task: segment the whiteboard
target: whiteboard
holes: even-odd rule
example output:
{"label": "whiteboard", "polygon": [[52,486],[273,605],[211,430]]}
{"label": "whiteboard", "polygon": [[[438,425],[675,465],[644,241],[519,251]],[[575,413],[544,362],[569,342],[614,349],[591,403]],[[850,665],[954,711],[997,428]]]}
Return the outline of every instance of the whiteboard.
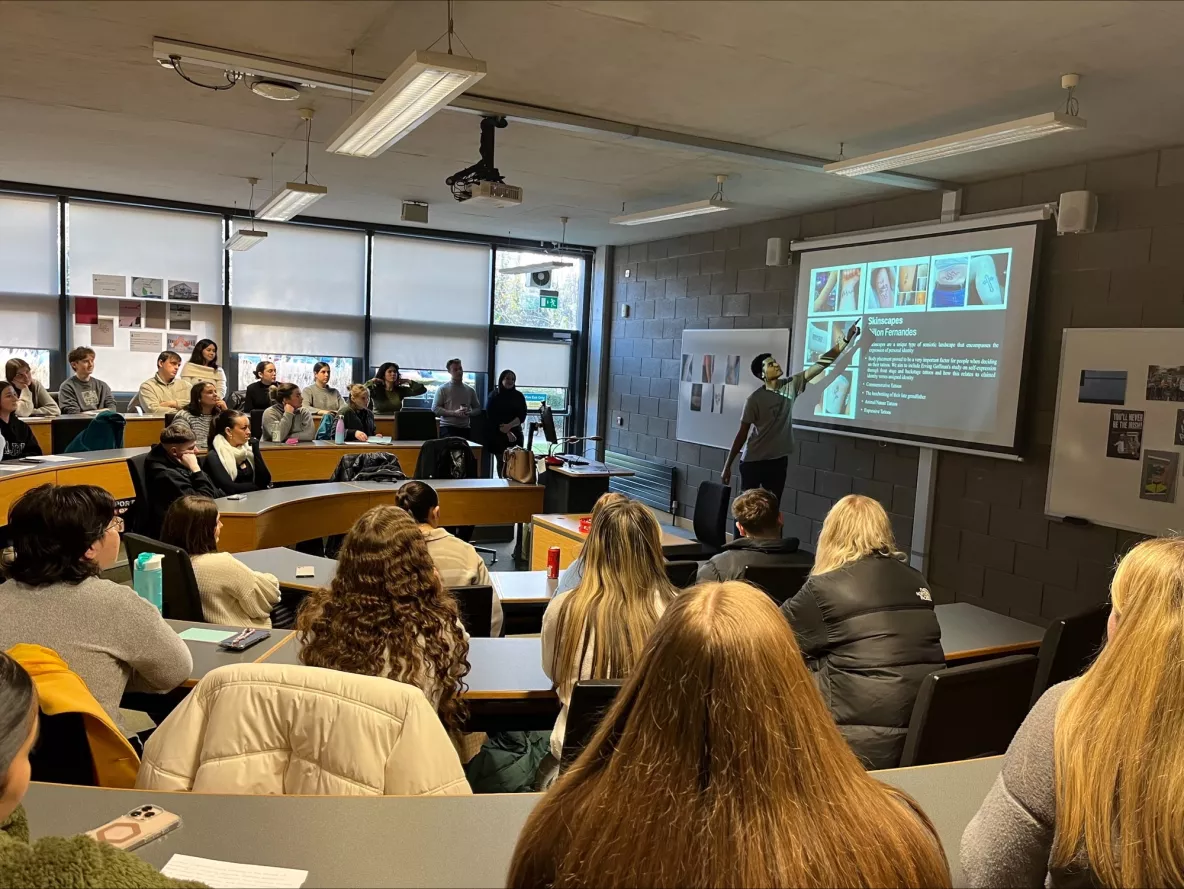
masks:
{"label": "whiteboard", "polygon": [[[1045,512],[1053,516],[1082,518],[1101,525],[1153,535],[1184,531],[1184,488],[1180,477],[1184,459],[1184,443],[1180,445],[1184,407],[1184,328],[1135,328],[1127,329],[1066,329],[1063,334],[1061,366]],[[1144,472],[1151,472],[1155,484],[1148,500],[1143,495]],[[1120,416],[1112,433],[1111,411],[1141,412],[1142,416]],[[1151,368],[1157,369],[1150,384]]]}
{"label": "whiteboard", "polygon": [[787,360],[789,343],[789,329],[756,329],[684,330],[681,349],[676,439],[726,449],[730,448],[740,425],[744,404],[750,394],[763,384],[751,373],[751,362],[758,354],[771,352],[788,374]]}

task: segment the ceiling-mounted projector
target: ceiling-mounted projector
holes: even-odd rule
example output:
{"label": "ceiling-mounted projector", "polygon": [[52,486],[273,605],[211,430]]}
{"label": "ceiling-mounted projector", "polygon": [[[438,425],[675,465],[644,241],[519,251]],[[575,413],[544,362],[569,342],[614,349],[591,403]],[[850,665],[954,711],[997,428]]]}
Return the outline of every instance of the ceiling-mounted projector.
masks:
{"label": "ceiling-mounted projector", "polygon": [[481,119],[480,161],[445,179],[457,202],[473,201],[501,208],[522,204],[523,191],[520,187],[507,185],[494,163],[495,145],[495,131],[508,125],[505,117],[488,116]]}
{"label": "ceiling-mounted projector", "polygon": [[521,187],[508,185],[501,182],[480,181],[470,187],[468,202],[487,204],[500,208],[519,205],[523,202],[523,191]]}

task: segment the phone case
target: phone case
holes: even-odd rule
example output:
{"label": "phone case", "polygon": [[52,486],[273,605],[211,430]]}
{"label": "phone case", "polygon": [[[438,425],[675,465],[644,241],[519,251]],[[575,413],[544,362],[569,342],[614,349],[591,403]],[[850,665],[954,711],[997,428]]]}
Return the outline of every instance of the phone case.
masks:
{"label": "phone case", "polygon": [[271,636],[270,631],[259,629],[249,629],[240,632],[229,639],[219,643],[219,647],[226,650],[241,652]]}
{"label": "phone case", "polygon": [[144,805],[85,834],[96,840],[120,849],[130,851],[140,847],[179,827],[181,823],[180,817],[155,805]]}

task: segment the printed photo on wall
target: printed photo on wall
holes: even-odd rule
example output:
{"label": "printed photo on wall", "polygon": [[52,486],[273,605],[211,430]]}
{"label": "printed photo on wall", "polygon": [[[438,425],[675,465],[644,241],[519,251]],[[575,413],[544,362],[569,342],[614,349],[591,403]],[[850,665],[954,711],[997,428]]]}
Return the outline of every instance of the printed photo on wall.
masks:
{"label": "printed photo on wall", "polygon": [[1144,419],[1144,411],[1111,410],[1107,443],[1106,457],[1136,460],[1140,459]]}
{"label": "printed photo on wall", "polygon": [[730,385],[740,385],[740,379],[741,355],[728,355],[727,360],[725,378],[724,383]]}
{"label": "printed photo on wall", "polygon": [[702,412],[703,392],[704,386],[700,383],[691,384],[690,406],[690,410],[694,412]]}
{"label": "printed photo on wall", "polygon": [[1162,401],[1184,401],[1184,366],[1168,366],[1148,365],[1146,399]]}
{"label": "printed photo on wall", "polygon": [[726,387],[721,385],[714,386],[712,402],[712,413],[723,414],[724,393]]}
{"label": "printed photo on wall", "polygon": [[680,380],[683,382],[693,382],[693,372],[694,356],[691,354],[682,354],[682,366]]}
{"label": "printed photo on wall", "polygon": [[1150,450],[1144,451],[1140,490],[1140,498],[1148,500],[1171,503],[1175,501],[1177,478],[1179,474],[1179,456],[1177,452]]}
{"label": "printed photo on wall", "polygon": [[183,355],[191,354],[195,346],[196,340],[193,334],[170,334],[167,337],[168,349]]}
{"label": "printed photo on wall", "polygon": [[1095,370],[1083,369],[1080,373],[1078,399],[1078,403],[1088,403],[1121,405],[1125,403],[1125,395],[1127,371]]}
{"label": "printed photo on wall", "polygon": [[138,301],[119,301],[119,326],[122,328],[139,328],[141,325],[142,302]]}
{"label": "printed photo on wall", "polygon": [[132,296],[139,298],[162,298],[164,293],[164,280],[155,278],[132,276]]}
{"label": "printed photo on wall", "polygon": [[195,302],[199,300],[199,290],[200,286],[198,282],[186,281],[177,281],[169,280],[168,297],[171,300],[188,301]]}
{"label": "printed photo on wall", "polygon": [[703,383],[712,383],[713,377],[715,370],[715,355],[704,355],[702,363],[702,375],[701,379]]}

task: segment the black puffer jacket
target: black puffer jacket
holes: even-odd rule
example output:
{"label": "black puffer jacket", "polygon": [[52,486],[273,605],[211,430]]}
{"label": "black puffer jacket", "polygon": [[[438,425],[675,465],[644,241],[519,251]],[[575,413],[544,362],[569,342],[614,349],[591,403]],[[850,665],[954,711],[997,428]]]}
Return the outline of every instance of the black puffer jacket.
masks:
{"label": "black puffer jacket", "polygon": [[745,569],[749,566],[794,566],[809,567],[814,560],[811,554],[800,551],[798,538],[770,538],[738,537],[723,547],[722,551],[698,567],[697,582],[741,580]]}
{"label": "black puffer jacket", "polygon": [[940,630],[924,576],[897,557],[874,555],[852,562],[840,569],[811,577],[798,593],[782,606],[824,699],[849,745],[869,769],[897,767],[916,696],[924,676],[944,666],[945,660],[940,640]]}

